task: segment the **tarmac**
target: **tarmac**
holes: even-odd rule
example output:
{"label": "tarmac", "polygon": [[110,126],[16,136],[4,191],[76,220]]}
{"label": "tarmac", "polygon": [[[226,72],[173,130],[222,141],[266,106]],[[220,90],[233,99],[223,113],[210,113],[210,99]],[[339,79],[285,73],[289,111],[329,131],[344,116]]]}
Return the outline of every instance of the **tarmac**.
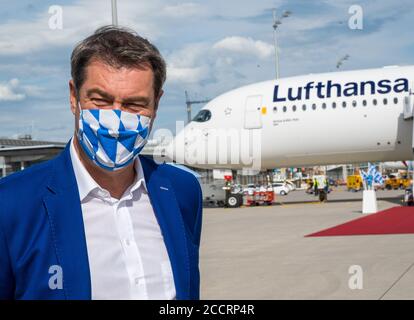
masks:
{"label": "tarmac", "polygon": [[[202,235],[200,253],[201,299],[356,299],[414,299],[414,234],[350,236],[322,237],[306,237],[304,236],[363,216],[362,211],[362,192],[355,193],[346,191],[341,187],[328,194],[328,202],[320,204],[315,196],[307,194],[302,190],[294,191],[286,196],[278,196],[273,206],[243,207],[235,209],[225,208],[204,208]],[[379,211],[401,205],[403,190],[377,191]]]}

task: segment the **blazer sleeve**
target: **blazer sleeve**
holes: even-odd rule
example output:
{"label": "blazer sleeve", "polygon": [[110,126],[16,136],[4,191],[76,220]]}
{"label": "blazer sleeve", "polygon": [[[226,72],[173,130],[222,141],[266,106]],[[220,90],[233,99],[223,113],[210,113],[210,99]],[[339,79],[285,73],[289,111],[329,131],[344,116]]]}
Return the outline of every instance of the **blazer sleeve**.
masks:
{"label": "blazer sleeve", "polygon": [[14,277],[11,265],[10,255],[5,234],[3,230],[3,226],[0,219],[0,300],[6,300],[14,298]]}
{"label": "blazer sleeve", "polygon": [[203,208],[202,203],[202,191],[200,183],[195,175],[182,169],[174,167],[170,165],[164,165],[174,190],[175,196],[177,200],[187,232],[191,239],[194,245],[199,246],[200,242],[202,227],[202,212]]}
{"label": "blazer sleeve", "polygon": [[202,208],[203,210],[202,201],[202,192],[201,187],[199,182],[196,178],[195,181],[197,193],[197,199],[198,207],[196,211],[196,216],[193,233],[194,235],[194,241],[195,239],[197,245],[199,246],[200,244],[201,233],[202,225]]}

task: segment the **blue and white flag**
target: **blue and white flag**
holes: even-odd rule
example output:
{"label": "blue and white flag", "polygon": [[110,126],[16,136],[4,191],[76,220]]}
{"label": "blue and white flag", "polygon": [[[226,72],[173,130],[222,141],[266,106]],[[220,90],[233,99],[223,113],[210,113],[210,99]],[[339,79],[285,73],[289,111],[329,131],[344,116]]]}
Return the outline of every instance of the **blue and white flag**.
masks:
{"label": "blue and white flag", "polygon": [[360,173],[364,181],[366,181],[368,177],[368,173],[364,172],[366,171],[360,170]]}
{"label": "blue and white flag", "polygon": [[384,184],[384,179],[380,172],[378,171],[377,170],[374,176],[374,180],[375,182],[380,184]]}
{"label": "blue and white flag", "polygon": [[374,182],[379,184],[383,184],[384,180],[381,174],[376,168],[376,166],[369,163],[368,164],[368,168],[367,172],[360,170],[362,178],[366,184],[367,189],[371,189]]}

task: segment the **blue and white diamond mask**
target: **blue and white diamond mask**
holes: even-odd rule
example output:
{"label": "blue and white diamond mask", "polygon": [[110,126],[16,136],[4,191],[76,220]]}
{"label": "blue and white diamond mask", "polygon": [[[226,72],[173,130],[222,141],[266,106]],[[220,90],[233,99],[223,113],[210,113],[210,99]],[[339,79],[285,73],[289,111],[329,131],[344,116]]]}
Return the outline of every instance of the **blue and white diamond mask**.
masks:
{"label": "blue and white diamond mask", "polygon": [[119,169],[127,165],[136,158],[146,143],[148,139],[150,128],[151,119],[152,118],[119,110],[109,109],[86,109],[84,110],[80,108],[79,129],[77,134],[80,143],[83,149],[88,156],[94,163],[103,168],[111,171]]}

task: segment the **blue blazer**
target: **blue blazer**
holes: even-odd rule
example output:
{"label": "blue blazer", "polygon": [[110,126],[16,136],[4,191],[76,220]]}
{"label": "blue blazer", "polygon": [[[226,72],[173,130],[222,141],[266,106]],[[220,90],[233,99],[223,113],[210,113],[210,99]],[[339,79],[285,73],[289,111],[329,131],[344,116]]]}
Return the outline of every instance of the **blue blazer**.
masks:
{"label": "blue blazer", "polygon": [[[69,143],[63,152],[55,158],[4,178],[0,180],[0,299],[91,299],[91,282],[86,242],[79,194],[69,152]],[[191,173],[167,164],[158,165],[151,159],[140,156],[149,196],[163,235],[172,268],[176,291],[177,299],[199,299],[199,249],[202,219],[202,202],[201,189],[197,179]],[[55,274],[48,269],[56,265],[60,266],[63,274],[63,289],[50,289],[49,280]]]}

